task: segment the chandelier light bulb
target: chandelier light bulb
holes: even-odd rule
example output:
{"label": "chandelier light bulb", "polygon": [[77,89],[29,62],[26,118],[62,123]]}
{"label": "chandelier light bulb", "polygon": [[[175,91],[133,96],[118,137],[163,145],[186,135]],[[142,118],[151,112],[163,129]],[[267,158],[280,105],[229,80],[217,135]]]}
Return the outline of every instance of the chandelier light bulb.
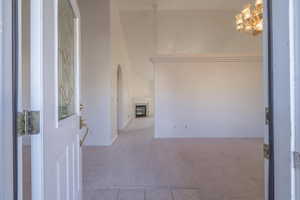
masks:
{"label": "chandelier light bulb", "polygon": [[235,16],[236,28],[238,31],[243,32],[251,33],[252,35],[256,35],[260,34],[263,30],[263,0],[255,0],[254,6],[250,5],[252,4],[247,4],[241,12],[241,13]]}
{"label": "chandelier light bulb", "polygon": [[256,0],[255,5],[257,7],[262,7],[263,5],[263,0]]}
{"label": "chandelier light bulb", "polygon": [[263,30],[263,20],[260,20],[256,25],[256,30],[260,32]]}
{"label": "chandelier light bulb", "polygon": [[243,24],[243,15],[242,14],[238,14],[237,16],[236,14],[236,24],[238,25]]}
{"label": "chandelier light bulb", "polygon": [[242,11],[243,17],[245,21],[246,19],[246,21],[250,19],[252,17],[251,8],[251,4],[248,4]]}

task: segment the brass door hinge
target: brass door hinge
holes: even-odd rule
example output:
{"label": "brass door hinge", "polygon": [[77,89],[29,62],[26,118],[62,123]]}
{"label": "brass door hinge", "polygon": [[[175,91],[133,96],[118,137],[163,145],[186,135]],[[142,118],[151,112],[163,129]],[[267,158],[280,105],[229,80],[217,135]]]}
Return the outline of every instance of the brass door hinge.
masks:
{"label": "brass door hinge", "polygon": [[269,160],[271,158],[271,154],[270,145],[266,144],[263,145],[264,154],[264,158]]}
{"label": "brass door hinge", "polygon": [[271,120],[271,113],[269,107],[266,107],[265,110],[265,124],[268,125],[270,124]]}
{"label": "brass door hinge", "polygon": [[293,157],[294,161],[294,166],[296,169],[300,169],[300,152],[294,152],[293,155],[294,159]]}
{"label": "brass door hinge", "polygon": [[17,120],[17,130],[18,136],[26,136],[35,135],[39,133],[40,131],[40,112],[38,111],[31,111],[25,110],[22,112],[18,113]]}

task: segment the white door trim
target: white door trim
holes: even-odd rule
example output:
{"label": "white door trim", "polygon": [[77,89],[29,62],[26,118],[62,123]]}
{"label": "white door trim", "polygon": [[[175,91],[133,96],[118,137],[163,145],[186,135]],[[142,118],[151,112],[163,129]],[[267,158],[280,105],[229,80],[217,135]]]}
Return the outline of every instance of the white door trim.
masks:
{"label": "white door trim", "polygon": [[[43,85],[42,89],[43,101],[43,111],[41,112],[44,117],[41,127],[43,127],[43,159],[43,187],[44,191],[42,195],[43,199],[71,199],[75,198],[81,199],[81,181],[80,174],[81,174],[79,157],[80,152],[79,145],[79,93],[80,77],[79,73],[80,69],[80,49],[78,48],[80,45],[80,15],[76,0],[69,0],[75,15],[75,50],[75,70],[76,80],[75,103],[76,107],[75,114],[65,119],[59,120],[57,111],[58,107],[58,91],[57,87],[58,65],[58,4],[60,0],[36,0],[43,2],[43,51]],[[54,150],[53,145],[57,145]]]}
{"label": "white door trim", "polygon": [[[293,97],[291,100],[293,111],[292,115],[294,119],[293,121],[293,129],[291,139],[292,139],[291,150],[293,152],[300,152],[300,136],[299,132],[300,124],[299,126],[300,118],[300,106],[299,102],[300,98],[300,91],[299,93],[300,85],[300,69],[299,71],[300,63],[300,55],[299,57],[300,49],[300,19],[299,21],[300,14],[299,10],[300,4],[298,0],[291,0],[290,9],[290,35],[291,57],[290,55],[291,63],[291,86]],[[292,189],[292,200],[300,200],[300,169],[292,167],[291,173],[292,175],[292,179],[291,183]],[[294,166],[294,159],[293,162],[292,166]]]}
{"label": "white door trim", "polygon": [[275,181],[274,186],[275,200],[292,200],[291,195],[292,191],[291,182],[292,179],[291,172],[292,165],[291,160],[292,156],[291,149],[292,121],[292,109],[291,100],[292,98],[290,77],[291,73],[290,53],[289,16],[289,9],[290,1],[274,0],[267,2],[271,3],[272,14],[271,12],[272,38],[272,71],[273,87],[272,91],[273,93],[272,97],[273,105],[273,118],[274,140],[274,175]]}
{"label": "white door trim", "polygon": [[[273,22],[277,22],[273,24],[274,50],[273,62],[274,64],[274,101],[275,143],[275,181],[275,200],[291,199],[291,145],[291,141],[285,139],[291,137],[291,116],[290,81],[287,81],[290,74],[289,68],[290,64],[289,45],[289,37],[288,16],[289,6],[287,1],[277,0],[273,0]],[[12,23],[11,18],[11,6],[12,0],[1,1],[1,16],[0,20],[3,21],[3,28],[1,31],[1,48],[6,50],[1,52],[1,62],[0,93],[2,98],[0,102],[1,104],[0,110],[1,118],[1,142],[0,155],[6,162],[2,163],[0,168],[2,173],[0,174],[1,178],[0,197],[6,200],[13,200],[13,178],[12,171],[13,167],[12,154],[12,133],[12,118],[12,89],[11,85],[12,81],[12,73],[11,68],[12,64],[11,45],[12,38],[11,27]]]}
{"label": "white door trim", "polygon": [[13,200],[14,194],[13,186],[14,182],[13,167],[13,133],[12,126],[13,122],[12,109],[12,100],[13,96],[12,91],[12,0],[6,0],[0,2],[0,34],[1,38],[0,45],[0,84],[0,131],[0,160],[6,162],[1,162],[0,167],[0,199],[7,200]]}
{"label": "white door trim", "polygon": [[[42,78],[43,68],[43,23],[43,1],[39,0],[31,0],[31,17],[30,21],[31,25],[31,33],[30,31],[31,42],[30,46],[31,50],[31,73],[30,75],[31,79],[31,83],[30,87],[31,91],[31,110],[40,111],[41,114],[40,119],[41,123],[40,126],[43,127],[43,105],[42,92],[43,82]],[[43,183],[43,130],[41,129],[40,135],[31,136],[31,161],[32,165],[31,169],[33,173],[32,174],[32,200],[43,200],[43,194],[45,185]]]}

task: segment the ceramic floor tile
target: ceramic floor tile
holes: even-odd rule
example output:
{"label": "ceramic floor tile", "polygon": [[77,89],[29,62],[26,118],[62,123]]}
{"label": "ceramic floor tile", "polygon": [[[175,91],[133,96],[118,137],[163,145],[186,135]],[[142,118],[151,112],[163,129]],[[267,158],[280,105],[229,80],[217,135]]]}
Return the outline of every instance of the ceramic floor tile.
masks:
{"label": "ceramic floor tile", "polygon": [[200,198],[200,194],[199,190],[181,189],[174,189],[176,190],[172,190],[172,194],[174,198],[174,200],[203,200],[201,199]]}
{"label": "ceramic floor tile", "polygon": [[145,190],[143,189],[121,189],[119,193],[119,199],[117,200],[144,200],[145,198]]}
{"label": "ceramic floor tile", "polygon": [[154,128],[133,130],[121,131],[115,143],[111,146],[105,147],[91,146],[82,148],[83,162],[83,188],[90,190],[96,190],[102,188],[143,188],[147,189],[152,188],[168,188],[199,189],[202,200],[220,200],[243,196],[247,200],[252,198],[254,200],[263,198],[264,192],[264,161],[262,149],[263,139],[223,138],[213,139],[209,138],[153,139]]}
{"label": "ceramic floor tile", "polygon": [[149,189],[147,190],[146,191],[146,200],[172,200],[172,198],[171,191],[168,189]]}
{"label": "ceramic floor tile", "polygon": [[94,194],[95,191],[93,190],[86,190],[84,189],[82,194],[83,198],[83,200],[92,200],[92,198]]}
{"label": "ceramic floor tile", "polygon": [[[99,190],[95,190],[93,193],[91,200],[117,200],[118,196],[118,194],[119,190],[117,189],[101,189]],[[88,199],[83,199],[86,200]]]}

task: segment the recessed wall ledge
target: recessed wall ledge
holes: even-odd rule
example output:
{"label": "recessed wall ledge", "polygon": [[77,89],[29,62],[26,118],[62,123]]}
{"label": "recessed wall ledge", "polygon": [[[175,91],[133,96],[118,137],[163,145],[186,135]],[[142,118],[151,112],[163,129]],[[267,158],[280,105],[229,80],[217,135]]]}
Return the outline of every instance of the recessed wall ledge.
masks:
{"label": "recessed wall ledge", "polygon": [[158,63],[206,63],[227,62],[262,62],[262,56],[256,55],[212,55],[197,54],[193,55],[158,55],[150,58],[150,60],[153,64]]}

